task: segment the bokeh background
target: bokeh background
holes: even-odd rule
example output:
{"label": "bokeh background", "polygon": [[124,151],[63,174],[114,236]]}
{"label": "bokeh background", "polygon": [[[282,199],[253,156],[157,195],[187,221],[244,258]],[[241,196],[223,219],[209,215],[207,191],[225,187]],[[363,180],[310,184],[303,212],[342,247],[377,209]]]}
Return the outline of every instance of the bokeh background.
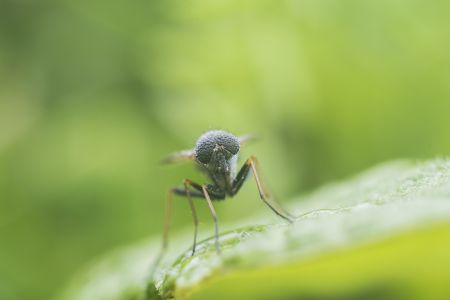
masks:
{"label": "bokeh background", "polygon": [[[450,1],[391,0],[369,1],[266,0],[250,1],[162,1],[140,0],[130,1],[0,0],[0,300],[50,299],[79,268],[112,248],[130,243],[160,232],[166,190],[186,177],[203,181],[190,164],[164,167],[158,164],[159,159],[171,151],[192,147],[197,137],[207,129],[222,128],[237,134],[256,133],[262,140],[241,151],[244,156],[257,154],[266,180],[282,202],[327,182],[343,178],[383,161],[400,158],[425,158],[450,154]],[[248,184],[236,198],[219,205],[218,212],[224,222],[238,219],[265,208],[260,204],[254,184]],[[180,201],[175,211],[174,227],[192,226],[187,204]],[[211,224],[206,209],[201,209],[202,222]]]}

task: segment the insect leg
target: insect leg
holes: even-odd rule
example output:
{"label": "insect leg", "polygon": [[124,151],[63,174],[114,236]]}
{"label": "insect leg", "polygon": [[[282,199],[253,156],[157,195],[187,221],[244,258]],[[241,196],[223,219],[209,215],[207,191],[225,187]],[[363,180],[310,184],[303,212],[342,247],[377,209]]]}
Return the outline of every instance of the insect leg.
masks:
{"label": "insect leg", "polygon": [[205,198],[208,204],[209,209],[213,217],[213,218],[215,225],[215,244],[217,253],[220,253],[219,236],[219,232],[217,216],[211,200],[207,190],[207,186],[203,184],[202,188]]}
{"label": "insect leg", "polygon": [[[217,220],[215,212],[212,206],[211,200],[219,199],[223,199],[224,195],[217,193],[205,193],[203,189],[204,186],[196,183],[188,179],[184,180],[184,181],[184,191],[178,188],[174,190],[176,194],[188,197],[188,200],[192,213],[195,229],[193,246],[192,251],[192,255],[196,254],[195,253],[196,245],[198,230],[198,219],[192,198],[191,196],[202,198],[205,198],[208,202],[208,206],[212,212],[215,223],[216,229],[216,240],[218,240],[218,231]],[[189,187],[196,189],[194,191],[190,190]],[[216,248],[218,244],[216,241]],[[207,188],[205,185],[205,189]]]}
{"label": "insect leg", "polygon": [[168,234],[170,227],[172,211],[173,201],[173,193],[182,196],[187,196],[193,218],[195,228],[194,243],[194,249],[195,247],[195,241],[197,233],[198,220],[195,208],[193,204],[192,197],[204,197],[203,193],[196,191],[190,191],[187,187],[189,180],[185,180],[184,189],[177,188],[173,188],[169,190],[167,195],[164,222],[163,233],[162,250],[165,251],[168,247]]}
{"label": "insect leg", "polygon": [[164,255],[167,250],[168,246],[168,236],[170,225],[172,211],[173,201],[173,194],[175,191],[174,187],[168,191],[166,199],[165,214],[164,219],[164,223],[162,239],[162,244],[160,252],[153,263],[150,273],[150,278],[153,278],[155,272]]}
{"label": "insect leg", "polygon": [[[170,227],[172,211],[173,201],[173,194],[181,196],[187,196],[193,218],[195,228],[192,254],[193,256],[195,252],[198,226],[198,219],[197,214],[191,197],[202,198],[206,198],[208,201],[208,206],[212,208],[213,217],[216,223],[216,246],[219,252],[218,243],[218,232],[216,216],[214,209],[211,204],[210,206],[211,199],[223,199],[224,195],[218,194],[213,194],[211,198],[210,198],[208,193],[203,190],[203,186],[186,179],[184,182],[184,188],[171,188],[167,193],[162,240],[162,246],[160,252],[153,263],[150,272],[150,278],[153,278],[154,274],[164,255],[167,250],[168,246],[168,236]],[[192,186],[195,190],[192,191],[187,187]]]}
{"label": "insect leg", "polygon": [[195,252],[197,239],[198,231],[198,219],[194,204],[191,197],[191,193],[189,190],[189,185],[193,183],[191,181],[186,179],[185,181],[184,179],[184,184],[185,192],[187,196],[193,219],[194,225],[194,237],[192,249],[192,256],[193,256]]}
{"label": "insect leg", "polygon": [[231,194],[233,195],[236,194],[242,186],[250,171],[250,169],[253,173],[261,199],[267,206],[279,216],[285,219],[290,222],[293,222],[293,217],[280,206],[270,194],[265,186],[264,186],[260,177],[259,164],[257,159],[255,156],[251,156],[245,163],[237,175],[233,182]]}
{"label": "insect leg", "polygon": [[231,196],[234,196],[240,189],[247,178],[251,169],[251,165],[248,163],[248,159],[247,161],[241,168],[233,181],[231,189]]}
{"label": "insect leg", "polygon": [[170,227],[172,211],[173,203],[173,197],[174,189],[170,189],[168,192],[166,200],[166,204],[164,220],[163,234],[162,249],[165,251],[168,247],[168,234]]}

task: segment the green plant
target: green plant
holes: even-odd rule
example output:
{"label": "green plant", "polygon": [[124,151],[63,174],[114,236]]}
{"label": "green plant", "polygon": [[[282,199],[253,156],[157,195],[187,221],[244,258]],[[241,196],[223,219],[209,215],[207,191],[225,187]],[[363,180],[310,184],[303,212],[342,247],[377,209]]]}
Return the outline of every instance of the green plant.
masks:
{"label": "green plant", "polygon": [[[221,234],[222,254],[216,255],[213,240],[208,239],[200,243],[197,254],[192,257],[188,248],[190,233],[179,233],[171,252],[160,267],[155,278],[146,281],[151,258],[159,248],[156,241],[113,254],[88,271],[81,274],[63,294],[62,299],[186,299],[232,299],[239,296],[244,299],[449,299],[450,288],[446,282],[450,275],[450,160],[438,159],[426,163],[416,164],[403,161],[382,165],[346,182],[327,186],[308,196],[298,199],[289,209],[299,217],[292,225],[280,221],[269,225],[259,216],[244,222],[252,225]],[[185,245],[186,251],[179,253],[173,249],[180,249],[180,245]]]}

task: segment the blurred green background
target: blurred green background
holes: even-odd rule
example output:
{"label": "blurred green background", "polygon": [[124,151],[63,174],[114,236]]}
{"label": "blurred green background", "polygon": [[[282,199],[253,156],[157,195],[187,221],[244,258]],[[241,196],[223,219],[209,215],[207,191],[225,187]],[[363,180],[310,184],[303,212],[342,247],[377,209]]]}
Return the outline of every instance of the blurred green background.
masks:
{"label": "blurred green background", "polygon": [[[171,151],[192,147],[197,137],[207,129],[222,128],[237,134],[256,133],[263,139],[242,151],[244,156],[255,154],[259,157],[266,180],[282,201],[327,182],[353,174],[378,162],[398,158],[421,158],[450,154],[450,1],[317,1],[115,1],[1,0],[0,5],[0,299],[50,299],[81,266],[110,249],[161,232],[165,191],[186,177],[203,181],[190,164],[166,167],[158,165],[159,159]],[[218,205],[219,220],[231,221],[265,209],[259,202],[254,184],[248,184],[236,198]],[[192,226],[187,204],[180,201],[175,210],[175,226]],[[210,217],[202,207],[200,217],[210,225]]]}

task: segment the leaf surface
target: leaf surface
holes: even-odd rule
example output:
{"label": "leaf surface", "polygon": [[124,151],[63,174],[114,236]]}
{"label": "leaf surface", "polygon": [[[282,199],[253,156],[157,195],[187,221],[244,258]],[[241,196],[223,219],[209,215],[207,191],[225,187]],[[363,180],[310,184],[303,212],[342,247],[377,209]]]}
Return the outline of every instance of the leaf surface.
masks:
{"label": "leaf surface", "polygon": [[[245,222],[248,226],[222,233],[220,239],[223,251],[220,255],[216,253],[213,240],[209,239],[200,243],[196,255],[192,257],[188,248],[182,253],[171,253],[162,262],[153,279],[147,279],[152,258],[156,255],[158,247],[156,242],[133,247],[125,251],[120,251],[80,275],[65,292],[65,299],[101,299],[231,299],[235,298],[256,299],[450,299],[450,288],[447,283],[450,273],[450,184],[450,160],[438,159],[420,164],[403,161],[381,165],[344,182],[326,186],[310,195],[296,199],[288,209],[297,217],[293,225],[277,219],[270,225],[261,217],[255,217]],[[190,244],[191,231],[177,235],[174,250]]]}

